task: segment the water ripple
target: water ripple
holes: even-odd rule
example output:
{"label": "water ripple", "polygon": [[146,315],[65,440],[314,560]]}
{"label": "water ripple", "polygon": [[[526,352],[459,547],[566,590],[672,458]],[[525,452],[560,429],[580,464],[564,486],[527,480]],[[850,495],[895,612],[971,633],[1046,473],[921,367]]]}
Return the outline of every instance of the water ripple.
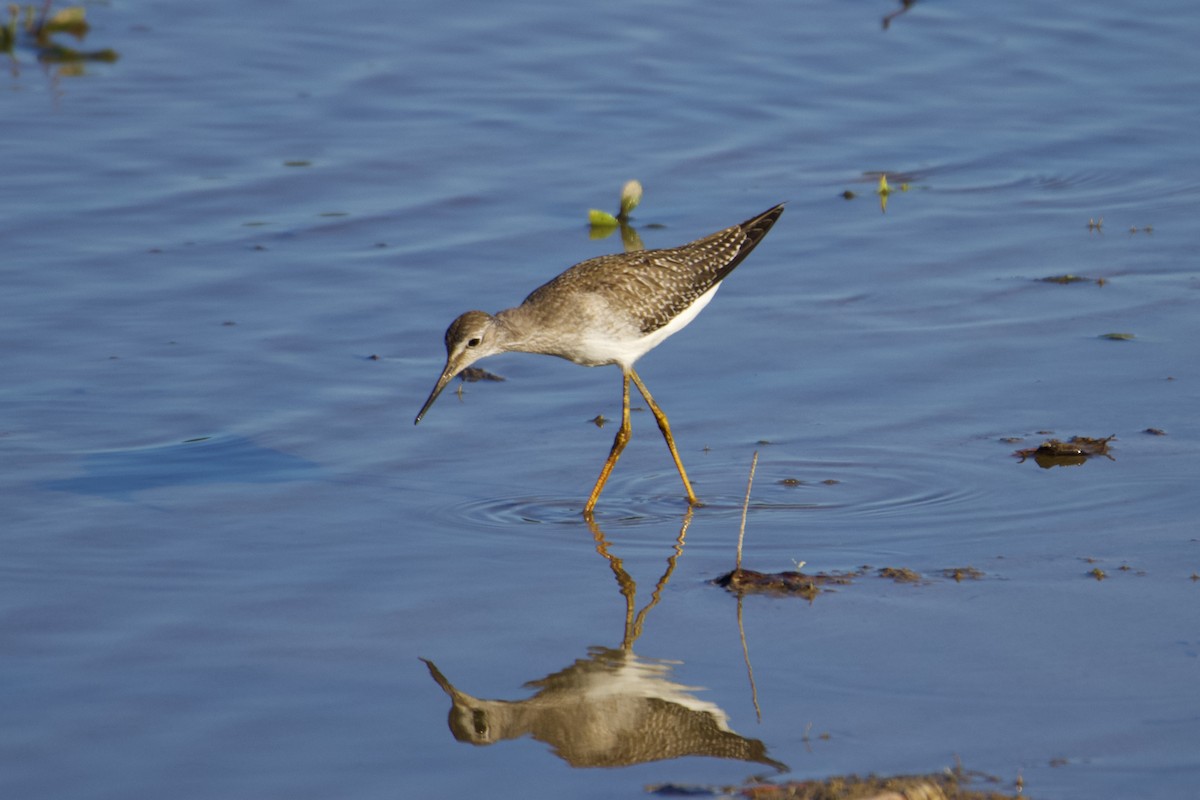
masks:
{"label": "water ripple", "polygon": [[[946,459],[916,458],[911,454],[881,449],[875,452],[859,452],[853,457],[824,460],[791,458],[768,451],[761,458],[751,501],[753,510],[807,514],[821,513],[869,517],[923,514],[930,516],[977,508],[987,493],[986,471],[965,469],[962,463],[948,463]],[[633,473],[617,471],[611,479],[597,507],[597,520],[603,524],[656,525],[679,520],[688,508],[674,472]],[[577,498],[521,495],[481,498],[444,509],[443,514],[474,525],[503,528],[516,524],[583,525],[581,511],[589,487],[581,486]],[[711,457],[695,464],[688,469],[702,502],[696,513],[705,517],[729,517],[741,514],[748,464],[734,464]]]}

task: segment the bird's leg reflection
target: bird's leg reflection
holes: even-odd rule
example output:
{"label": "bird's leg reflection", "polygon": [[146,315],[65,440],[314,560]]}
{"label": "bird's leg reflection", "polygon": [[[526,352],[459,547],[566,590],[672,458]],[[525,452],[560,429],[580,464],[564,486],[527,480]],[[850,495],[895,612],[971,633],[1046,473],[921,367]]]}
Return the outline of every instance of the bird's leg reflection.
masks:
{"label": "bird's leg reflection", "polygon": [[675,568],[677,560],[683,549],[685,537],[693,515],[693,509],[689,507],[683,518],[672,554],[668,557],[666,569],[656,584],[650,600],[640,612],[635,613],[636,583],[624,568],[622,560],[609,552],[609,543],[592,516],[585,518],[595,540],[597,553],[608,561],[626,604],[622,649],[631,650],[634,643],[641,634],[645,619],[650,609],[658,604],[662,592]]}

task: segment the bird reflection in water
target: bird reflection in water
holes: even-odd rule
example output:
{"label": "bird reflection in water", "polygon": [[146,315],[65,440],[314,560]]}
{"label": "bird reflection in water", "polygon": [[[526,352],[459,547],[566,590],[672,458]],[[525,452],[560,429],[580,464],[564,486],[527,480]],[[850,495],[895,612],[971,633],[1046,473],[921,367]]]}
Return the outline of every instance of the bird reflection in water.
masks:
{"label": "bird reflection in water", "polygon": [[566,668],[525,684],[538,692],[528,699],[512,701],[475,698],[455,687],[433,662],[423,659],[433,679],[452,700],[448,726],[457,740],[483,746],[528,735],[549,745],[558,756],[574,767],[616,767],[688,756],[724,758],[765,765],[782,772],[787,766],[770,758],[762,741],[741,736],[729,728],[727,715],[720,707],[695,695],[696,689],[671,680],[674,662],[639,657],[632,651],[650,609],[657,605],[682,549],[691,514],[688,510],[664,572],[645,607],[636,612],[636,585],[618,558],[610,553],[608,542],[593,520],[589,520],[598,553],[609,562],[626,603],[621,647],[590,647],[587,655]]}

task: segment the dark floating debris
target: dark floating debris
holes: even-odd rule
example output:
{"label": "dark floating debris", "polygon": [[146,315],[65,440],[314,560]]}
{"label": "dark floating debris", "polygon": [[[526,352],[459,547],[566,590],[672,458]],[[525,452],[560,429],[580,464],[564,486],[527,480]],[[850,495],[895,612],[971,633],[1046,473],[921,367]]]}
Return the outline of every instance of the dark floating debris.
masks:
{"label": "dark floating debris", "polygon": [[[1144,569],[1136,568],[1126,563],[1122,563],[1115,568],[1115,574],[1130,576],[1144,577],[1148,574]],[[1110,577],[1109,573],[1098,565],[1086,571],[1085,575],[1098,581],[1102,581]],[[1098,563],[1098,559],[1087,557],[1082,559],[1086,564],[1095,565]]]}
{"label": "dark floating debris", "polygon": [[1130,341],[1136,339],[1135,334],[1126,332],[1109,332],[1101,335],[1099,338],[1113,341]]}
{"label": "dark floating debris", "polygon": [[1100,286],[1106,285],[1108,279],[1102,278],[1094,278],[1070,274],[1057,275],[1049,276],[1038,279],[1041,282],[1061,284],[1065,285],[1075,283],[1095,283]]}
{"label": "dark floating debris", "polygon": [[972,566],[949,568],[941,570],[941,576],[961,582],[965,579],[972,580],[981,580],[985,575],[985,573]]}
{"label": "dark floating debris", "polygon": [[877,573],[879,577],[890,579],[898,583],[921,583],[923,579],[919,573],[907,568],[885,567],[879,569]]}
{"label": "dark floating debris", "polygon": [[1148,428],[1144,429],[1143,433],[1156,436],[1163,436],[1167,435],[1165,430],[1159,428],[1153,427]]}
{"label": "dark floating debris", "polygon": [[503,377],[489,372],[483,369],[475,367],[466,367],[460,374],[462,382],[474,382],[485,381],[502,382],[507,380]]}
{"label": "dark floating debris", "polygon": [[[788,477],[777,480],[777,485],[792,488],[811,485],[810,481],[807,481],[793,477]],[[819,480],[818,483],[825,486],[832,486],[840,484],[839,480],[830,478]]]}
{"label": "dark floating debris", "polygon": [[[867,576],[873,572],[876,577],[904,584],[925,585],[931,582],[914,570],[902,567],[889,567],[875,568],[865,565],[855,570],[827,572],[805,573],[798,570],[765,573],[738,567],[710,582],[735,594],[764,594],[780,596],[796,596],[812,602],[821,593],[837,591],[837,587],[850,585],[857,579]],[[985,577],[985,572],[970,566],[941,569],[938,574],[942,577],[959,582],[966,580],[979,580]]]}
{"label": "dark floating debris", "polygon": [[864,575],[864,570],[848,573],[823,573],[807,574],[797,571],[786,571],[775,573],[765,573],[742,568],[733,570],[713,580],[712,583],[737,594],[752,593],[772,594],[784,596],[799,596],[811,602],[823,591],[833,591],[826,587],[848,585],[855,578]]}
{"label": "dark floating debris", "polygon": [[1042,469],[1057,466],[1071,466],[1083,464],[1090,457],[1103,456],[1111,460],[1115,460],[1109,451],[1109,442],[1116,438],[1115,435],[1103,438],[1097,438],[1076,436],[1066,442],[1055,439],[1049,439],[1035,448],[1028,448],[1015,451],[1013,455],[1021,459],[1022,463],[1031,456]]}

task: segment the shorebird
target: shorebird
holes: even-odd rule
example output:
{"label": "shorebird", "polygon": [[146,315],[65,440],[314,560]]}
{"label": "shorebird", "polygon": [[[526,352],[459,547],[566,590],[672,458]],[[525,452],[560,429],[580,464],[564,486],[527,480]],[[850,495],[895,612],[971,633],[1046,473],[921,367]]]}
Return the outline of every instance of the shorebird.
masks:
{"label": "shorebird", "polygon": [[699,504],[674,443],[669,422],[634,369],[635,361],[691,322],[711,300],[725,278],[737,267],[764,237],[783,212],[782,203],[746,221],[676,248],[627,252],[601,256],[576,264],[534,291],[518,306],[492,314],[477,310],[467,311],[453,321],[445,333],[446,365],[413,424],[418,424],[448,383],[463,370],[485,356],[512,351],[554,355],[588,367],[616,364],[622,371],[622,420],[609,454],[583,511],[589,518],[611,472],[631,436],[629,388],[631,379],[652,411],[683,482],[689,504]]}

